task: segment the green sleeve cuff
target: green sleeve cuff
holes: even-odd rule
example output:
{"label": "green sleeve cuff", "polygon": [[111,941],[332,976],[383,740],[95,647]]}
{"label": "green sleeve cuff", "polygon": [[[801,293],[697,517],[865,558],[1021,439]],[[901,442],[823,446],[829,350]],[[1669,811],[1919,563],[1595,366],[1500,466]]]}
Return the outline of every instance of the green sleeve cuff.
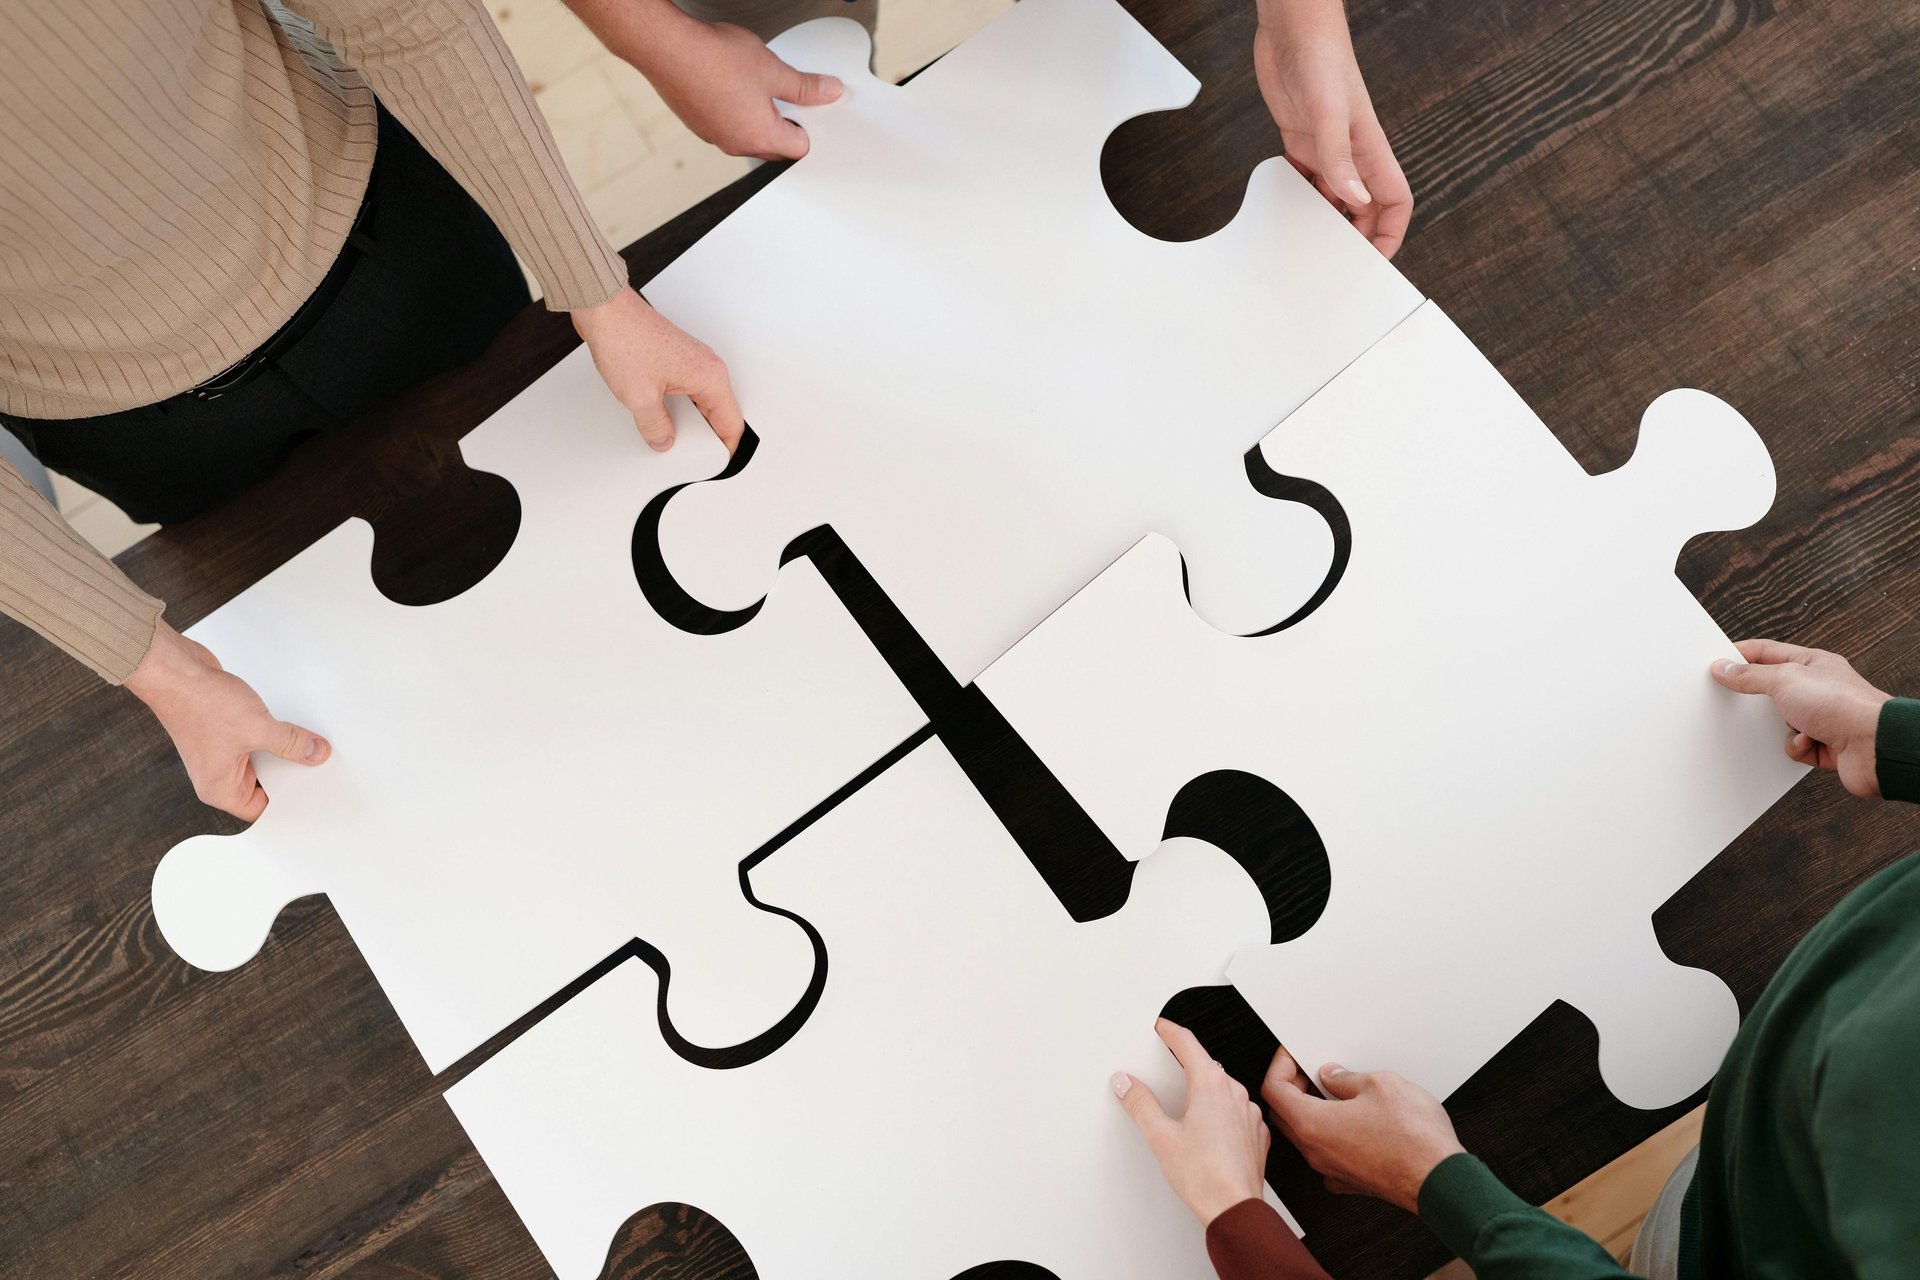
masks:
{"label": "green sleeve cuff", "polygon": [[1417,1199],[1418,1216],[1456,1256],[1470,1257],[1482,1228],[1495,1217],[1505,1213],[1528,1212],[1534,1208],[1506,1187],[1481,1160],[1465,1152],[1449,1156],[1434,1168],[1421,1185]]}
{"label": "green sleeve cuff", "polygon": [[1920,699],[1894,698],[1883,704],[1877,726],[1875,742],[1879,788],[1884,798],[1920,804]]}

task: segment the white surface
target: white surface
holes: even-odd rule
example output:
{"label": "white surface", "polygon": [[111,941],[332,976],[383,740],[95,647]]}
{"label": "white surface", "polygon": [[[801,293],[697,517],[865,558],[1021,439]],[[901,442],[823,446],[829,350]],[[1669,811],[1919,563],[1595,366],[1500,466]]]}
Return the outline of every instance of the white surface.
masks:
{"label": "white surface", "polygon": [[1122,913],[1082,925],[1067,916],[941,744],[928,742],[820,820],[751,873],[758,895],[810,918],[826,936],[830,960],[822,1003],[795,1039],[765,1060],[733,1071],[702,1070],[671,1054],[651,1029],[654,975],[637,961],[620,966],[454,1086],[446,1099],[562,1280],[597,1277],[615,1232],[632,1213],[656,1201],[688,1201],[715,1215],[738,1236],[763,1280],[945,1280],[981,1262],[1024,1258],[1068,1280],[1211,1280],[1201,1228],[1170,1190],[1106,1082],[1117,1068],[1144,1078],[1172,1109],[1185,1105],[1178,1067],[1151,1031],[1159,1007],[1181,988],[1215,982],[1236,946],[1268,935],[1260,894],[1232,860],[1199,841],[1171,845],[1141,870]]}
{"label": "white surface", "polygon": [[848,19],[821,19],[783,35],[775,47],[797,67],[840,75],[848,88],[836,104],[791,111],[809,132],[811,152],[644,287],[650,301],[725,357],[761,448],[740,476],[679,494],[664,515],[661,538],[669,569],[693,595],[718,608],[742,608],[766,593],[788,541],[830,522],[959,679],[969,678],[1150,529],[1172,536],[1187,551],[1196,608],[1222,628],[1245,633],[1273,625],[1314,592],[1328,564],[1332,539],[1310,509],[1261,497],[1246,480],[1243,457],[1272,427],[1418,305],[1419,295],[1281,159],[1256,169],[1238,219],[1211,238],[1178,245],[1143,237],[1114,212],[1101,185],[1098,160],[1106,135],[1131,116],[1188,104],[1198,83],[1112,0],[1024,0],[903,88],[867,74],[868,36]]}
{"label": "white surface", "polygon": [[662,456],[646,449],[580,349],[472,434],[462,445],[470,464],[511,480],[523,506],[519,537],[495,572],[460,597],[425,609],[391,604],[369,580],[370,527],[346,523],[191,630],[258,689],[276,713],[329,735],[336,755],[318,770],[266,760],[261,774],[272,801],[262,819],[240,836],[195,838],[169,852],[154,877],[154,909],[169,944],[201,968],[232,968],[255,954],[281,906],[303,893],[326,892],[431,1067],[440,1070],[637,935],[659,947],[672,963],[671,1012],[678,1029],[699,1044],[736,1044],[779,1020],[807,986],[813,953],[797,925],[751,907],[739,888],[738,861],[920,727],[920,713],[808,563],[791,565],[761,616],[726,636],[684,634],[656,617],[633,580],[629,549],[636,514],[660,488],[718,472],[725,454],[703,427]]}
{"label": "white surface", "polygon": [[1135,858],[1153,848],[1172,795],[1189,779],[1217,768],[1249,769],[1288,791],[1318,828],[1332,865],[1331,901],[1303,938],[1239,955],[1230,976],[1303,1064],[1396,1069],[1445,1097],[1557,997],[1598,1024],[1602,1076],[1621,1099],[1645,1108],[1677,1101],[1710,1077],[1738,1023],[1734,999],[1716,976],[1670,964],[1656,945],[1649,916],[1803,774],[1781,753],[1786,731],[1767,703],[1720,690],[1707,669],[1732,646],[1671,571],[1688,536],[1755,522],[1773,501],[1774,473],[1764,446],[1738,413],[1702,391],[1670,391],[1647,409],[1635,458],[1614,474],[1589,478],[1440,309],[1429,303],[1274,433],[1262,446],[1274,468],[1328,485],[1352,520],[1352,563],[1326,604],[1298,626],[1266,639],[1235,639],[1206,626],[1181,602],[1179,552],[1165,539],[1147,539],[980,678],[989,697],[1122,849]]}

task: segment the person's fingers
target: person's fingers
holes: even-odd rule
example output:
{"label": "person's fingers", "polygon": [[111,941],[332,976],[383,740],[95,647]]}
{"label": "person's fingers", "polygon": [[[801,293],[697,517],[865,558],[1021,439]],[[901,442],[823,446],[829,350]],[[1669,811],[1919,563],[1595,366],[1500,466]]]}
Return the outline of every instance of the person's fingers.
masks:
{"label": "person's fingers", "polygon": [[1151,1143],[1155,1142],[1174,1124],[1167,1116],[1150,1087],[1125,1072],[1116,1072],[1111,1078],[1110,1084],[1121,1105]]}
{"label": "person's fingers", "polygon": [[256,821],[267,807],[268,798],[263,788],[256,781],[246,796],[231,807],[221,806],[234,816],[250,823]]}
{"label": "person's fingers", "polygon": [[1789,736],[1785,753],[1795,762],[1811,766],[1821,766],[1821,744],[1805,733],[1796,732]]}
{"label": "person's fingers", "polygon": [[737,449],[743,437],[745,426],[743,415],[734,394],[725,365],[716,361],[717,374],[701,384],[688,389],[688,395],[730,455]]}
{"label": "person's fingers", "polygon": [[809,152],[810,144],[805,130],[793,122],[784,118],[777,118],[772,125],[766,141],[757,153],[759,158],[795,160],[803,158]]}
{"label": "person's fingers", "polygon": [[1765,638],[1751,638],[1737,642],[1735,647],[1749,663],[1773,664],[1788,663],[1809,664],[1820,651]]}
{"label": "person's fingers", "polygon": [[1341,1100],[1351,1100],[1362,1090],[1367,1081],[1367,1073],[1352,1071],[1331,1062],[1322,1067],[1319,1078],[1323,1089],[1329,1097]]}
{"label": "person's fingers", "polygon": [[1263,1079],[1261,1093],[1270,1106],[1278,1107],[1287,1102],[1307,1094],[1307,1082],[1296,1061],[1284,1047],[1279,1047]]}
{"label": "person's fingers", "polygon": [[1278,1054],[1263,1083],[1262,1093],[1275,1123],[1297,1146],[1305,1130],[1315,1123],[1316,1112],[1330,1104],[1309,1091],[1306,1078],[1290,1055],[1284,1049]]}
{"label": "person's fingers", "polygon": [[634,410],[633,415],[636,426],[650,448],[662,452],[671,449],[675,438],[675,429],[663,399],[655,401],[650,410]]}
{"label": "person's fingers", "polygon": [[1373,196],[1362,179],[1354,159],[1350,128],[1351,121],[1346,103],[1337,97],[1330,97],[1319,104],[1313,114],[1315,121],[1315,148],[1321,174],[1333,194],[1355,211],[1372,202]]}
{"label": "person's fingers", "polygon": [[774,97],[797,106],[823,105],[835,101],[843,94],[843,83],[833,75],[801,72],[781,61],[773,88]]}
{"label": "person's fingers", "polygon": [[263,740],[256,744],[255,749],[268,752],[283,759],[309,765],[322,764],[330,754],[330,745],[327,740],[312,731],[288,722],[275,720]]}
{"label": "person's fingers", "polygon": [[1165,1018],[1156,1019],[1155,1030],[1176,1058],[1191,1080],[1195,1074],[1210,1068],[1217,1069],[1217,1065],[1190,1030]]}
{"label": "person's fingers", "polygon": [[1374,198],[1375,216],[1366,232],[1369,239],[1383,256],[1391,259],[1404,241],[1413,210],[1413,197],[1406,179],[1377,121],[1368,124],[1364,145],[1356,147],[1356,157],[1363,179]]}
{"label": "person's fingers", "polygon": [[216,780],[195,784],[196,795],[204,803],[248,822],[255,821],[266,808],[267,798],[248,757],[241,757],[231,771]]}
{"label": "person's fingers", "polygon": [[1780,689],[1795,664],[1740,663],[1720,658],[1712,664],[1711,674],[1720,685],[1737,692],[1759,695],[1771,695]]}
{"label": "person's fingers", "polygon": [[1351,225],[1370,243],[1374,241],[1380,213],[1380,204],[1377,201],[1358,207],[1352,211],[1350,218]]}

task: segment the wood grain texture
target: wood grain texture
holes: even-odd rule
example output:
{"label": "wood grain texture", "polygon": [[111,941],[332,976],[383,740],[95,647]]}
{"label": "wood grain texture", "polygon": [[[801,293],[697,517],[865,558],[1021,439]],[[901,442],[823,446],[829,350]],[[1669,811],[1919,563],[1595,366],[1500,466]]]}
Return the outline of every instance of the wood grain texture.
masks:
{"label": "wood grain texture", "polygon": [[[1409,0],[1354,0],[1360,58],[1421,203],[1400,265],[1459,322],[1591,471],[1625,460],[1644,404],[1676,384],[1707,387],[1745,410],[1779,461],[1779,503],[1754,530],[1696,538],[1680,558],[1680,575],[1733,634],[1776,634],[1848,652],[1883,685],[1920,691],[1920,115],[1920,9],[1876,0],[1799,4],[1570,0],[1462,8]],[[133,701],[9,624],[0,640],[0,1274],[33,1279],[91,1277],[532,1277],[547,1273],[325,901],[305,899],[284,913],[259,959],[228,975],[193,973],[159,941],[146,896],[153,865],[180,838],[233,826],[197,805],[164,737]],[[376,524],[375,581],[392,596],[421,604],[455,595],[499,561],[518,523],[512,492],[460,465],[456,442],[574,343],[563,318],[528,310],[474,367],[437,379],[346,431],[312,442],[273,479],[224,510],[149,538],[121,561],[186,626],[352,514]],[[1818,778],[1802,786],[1662,908],[1655,925],[1672,958],[1721,972],[1748,1006],[1794,942],[1854,884],[1920,842],[1913,811],[1856,802]],[[1192,238],[1232,216],[1248,169],[1279,144],[1250,87],[1247,11],[1193,0],[1132,0],[1141,19],[1209,82],[1194,108],[1136,121],[1107,145],[1102,168],[1121,208],[1155,234]],[[1592,1025],[1564,1004],[1548,1010],[1453,1100],[1461,1134],[1525,1195],[1545,1201],[1682,1113],[1621,1108],[1598,1082]],[[1272,1174],[1339,1276],[1420,1276],[1442,1255],[1418,1224],[1380,1205],[1331,1197],[1283,1150]],[[1276,914],[1309,922],[1326,882],[1313,842],[1278,806],[1243,805],[1220,783],[1177,815],[1183,827],[1206,827],[1271,872]],[[663,1205],[635,1214],[610,1252],[606,1276],[708,1280],[753,1274],[726,1228],[697,1211]],[[937,705],[1011,815],[1040,833],[1080,830],[957,692],[929,682],[915,690]],[[1272,1041],[1227,992],[1167,993],[1237,1074],[1257,1072]],[[634,246],[628,259],[645,279],[776,171],[771,165]],[[1108,911],[1127,886],[1107,868],[1079,883],[1055,866],[1060,893]],[[1568,679],[1632,633],[1569,639]]]}

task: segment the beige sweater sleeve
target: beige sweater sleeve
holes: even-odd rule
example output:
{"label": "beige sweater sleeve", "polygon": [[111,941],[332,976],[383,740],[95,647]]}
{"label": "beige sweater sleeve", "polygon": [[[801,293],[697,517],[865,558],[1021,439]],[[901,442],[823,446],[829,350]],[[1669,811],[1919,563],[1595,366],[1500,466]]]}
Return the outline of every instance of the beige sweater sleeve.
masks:
{"label": "beige sweater sleeve", "polygon": [[113,683],[121,683],[136,669],[150,648],[163,608],[161,602],[141,591],[120,570],[81,539],[5,459],[0,459],[0,612],[20,620]]}
{"label": "beige sweater sleeve", "polygon": [[571,310],[604,302],[628,282],[624,263],[598,230],[561,159],[529,89],[481,0],[282,0],[306,19],[366,78],[382,102],[485,209],[541,284],[550,309]]}

